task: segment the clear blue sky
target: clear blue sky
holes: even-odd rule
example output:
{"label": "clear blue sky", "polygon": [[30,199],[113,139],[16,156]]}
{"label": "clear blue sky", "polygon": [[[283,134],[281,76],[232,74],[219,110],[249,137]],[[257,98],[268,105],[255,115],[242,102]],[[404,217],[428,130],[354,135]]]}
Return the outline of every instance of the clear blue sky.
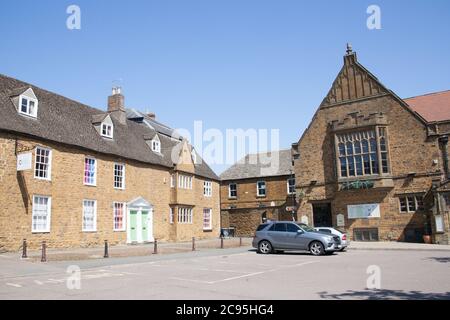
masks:
{"label": "clear blue sky", "polygon": [[[280,129],[281,147],[288,147],[300,137],[341,67],[346,42],[351,42],[361,62],[402,98],[450,88],[450,0],[342,1],[258,0],[145,0],[115,1],[109,0],[1,1],[0,8],[0,72],[31,83],[95,107],[105,109],[106,99],[110,92],[113,80],[121,78],[127,106],[155,112],[159,120],[173,127],[191,129],[195,120],[202,120],[205,128]],[[66,28],[66,8],[71,4],[79,5],[82,13],[82,30],[71,31]],[[366,26],[367,8],[372,3],[381,7],[382,30],[369,30]],[[213,165],[217,172],[223,171],[224,165]]]}

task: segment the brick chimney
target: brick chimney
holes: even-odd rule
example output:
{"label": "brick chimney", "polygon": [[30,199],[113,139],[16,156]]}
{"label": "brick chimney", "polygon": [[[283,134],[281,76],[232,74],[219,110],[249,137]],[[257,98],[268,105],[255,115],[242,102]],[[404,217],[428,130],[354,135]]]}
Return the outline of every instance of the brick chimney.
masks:
{"label": "brick chimney", "polygon": [[121,87],[113,87],[112,91],[112,95],[108,97],[108,112],[116,119],[122,124],[126,125],[126,121],[125,102],[124,104],[125,98],[120,91],[122,91]]}
{"label": "brick chimney", "polygon": [[152,112],[148,112],[146,115],[148,116],[146,117],[152,118],[150,119],[156,120],[156,114]]}
{"label": "brick chimney", "polygon": [[108,97],[108,112],[118,111],[121,110],[125,110],[124,101],[124,97],[121,93],[121,88],[119,87],[113,87],[112,91],[112,95]]}

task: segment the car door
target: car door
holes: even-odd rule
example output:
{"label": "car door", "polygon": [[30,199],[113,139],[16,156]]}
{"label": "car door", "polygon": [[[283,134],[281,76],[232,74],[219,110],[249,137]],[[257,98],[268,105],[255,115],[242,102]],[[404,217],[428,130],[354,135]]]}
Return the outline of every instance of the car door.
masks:
{"label": "car door", "polygon": [[272,245],[275,249],[279,249],[286,248],[287,242],[286,223],[274,223],[268,231],[269,240],[271,241]]}
{"label": "car door", "polygon": [[296,225],[292,223],[288,223],[286,228],[288,229],[286,230],[287,236],[287,247],[288,249],[297,250],[308,250],[307,246],[308,242],[304,232],[299,232],[300,228]]}

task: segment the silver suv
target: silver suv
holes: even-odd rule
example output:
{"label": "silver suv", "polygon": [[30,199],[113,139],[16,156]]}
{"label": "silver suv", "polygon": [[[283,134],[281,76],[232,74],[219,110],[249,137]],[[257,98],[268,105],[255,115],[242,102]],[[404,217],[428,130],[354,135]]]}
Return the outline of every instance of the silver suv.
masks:
{"label": "silver suv", "polygon": [[340,249],[340,237],[320,232],[319,232],[308,226],[303,224],[299,224],[289,221],[279,221],[275,222],[265,223],[259,226],[253,240],[253,247],[257,249],[259,253],[266,254],[279,251],[290,251],[305,250],[316,256],[326,254],[330,254]]}

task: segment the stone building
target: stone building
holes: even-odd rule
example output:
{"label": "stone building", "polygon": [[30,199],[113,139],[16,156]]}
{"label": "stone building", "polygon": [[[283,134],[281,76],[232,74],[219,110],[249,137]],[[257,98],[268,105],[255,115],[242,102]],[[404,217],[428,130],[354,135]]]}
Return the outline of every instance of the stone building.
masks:
{"label": "stone building", "polygon": [[106,112],[82,104],[23,82],[0,75],[0,199],[2,206],[0,210],[0,248],[6,250],[18,250],[25,238],[31,248],[37,248],[44,239],[50,247],[82,247],[102,244],[107,239],[111,244],[151,242],[155,239],[170,241],[187,240],[194,236],[198,238],[218,237],[220,232],[220,200],[219,179],[185,139],[179,136],[171,129],[155,120],[154,114],[144,114],[132,109],[126,109],[124,99],[118,87],[108,99],[108,108]]}
{"label": "stone building", "polygon": [[293,144],[292,150],[297,184],[298,218],[315,226],[334,226],[347,231],[352,239],[364,241],[399,241],[422,242],[430,235],[436,243],[448,243],[449,224],[447,207],[444,200],[436,201],[436,194],[441,195],[440,199],[447,199],[448,156],[446,135],[450,128],[450,92],[437,93],[403,100],[386,87],[372,74],[357,61],[356,53],[349,47],[344,58],[344,64],[326,97],[320,105],[307,129],[297,143]]}
{"label": "stone building", "polygon": [[248,155],[221,174],[221,214],[222,228],[231,229],[238,236],[253,236],[258,225],[268,220],[296,220],[294,212],[288,210],[295,207],[295,181],[290,150],[283,150],[274,152]]}

